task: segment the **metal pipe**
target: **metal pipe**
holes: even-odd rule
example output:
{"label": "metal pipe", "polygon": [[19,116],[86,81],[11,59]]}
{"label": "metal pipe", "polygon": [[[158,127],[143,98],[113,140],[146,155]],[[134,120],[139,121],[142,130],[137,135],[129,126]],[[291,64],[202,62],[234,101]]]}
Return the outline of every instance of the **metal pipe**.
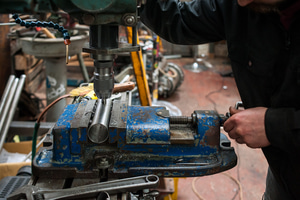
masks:
{"label": "metal pipe", "polygon": [[2,116],[2,111],[5,104],[6,106],[6,101],[9,93],[13,84],[15,77],[15,75],[10,75],[9,79],[6,85],[5,89],[1,98],[0,107],[0,116]]}
{"label": "metal pipe", "polygon": [[22,74],[24,75],[21,75],[19,82],[18,80],[18,85],[15,92],[14,96],[13,101],[10,107],[10,111],[7,116],[7,120],[5,125],[3,131],[1,131],[1,135],[2,135],[0,143],[0,150],[1,150],[5,141],[9,127],[15,113],[16,108],[19,101],[19,99],[21,95],[24,84],[25,83],[26,75]]}
{"label": "metal pipe", "polygon": [[[12,103],[12,101],[14,97],[15,92],[19,81],[19,78],[15,78],[12,86],[8,94],[5,106],[3,110],[3,114],[1,115],[0,124],[0,132],[1,140],[2,142],[2,136],[3,138],[2,131],[3,126],[5,123],[7,118],[8,112]],[[1,141],[0,143],[1,145]]]}
{"label": "metal pipe", "polygon": [[111,111],[112,99],[108,98],[110,99],[107,99],[105,104],[103,104],[103,100],[99,99],[98,100],[96,110],[94,116],[94,117],[88,131],[88,136],[91,141],[99,144],[105,142],[108,138],[108,128]]}
{"label": "metal pipe", "polygon": [[81,53],[78,53],[77,56],[79,63],[80,69],[81,69],[84,81],[84,82],[88,83],[90,81],[86,66],[85,65],[83,57]]}
{"label": "metal pipe", "polygon": [[[29,121],[12,121],[9,128],[8,134],[11,135],[16,135],[16,134],[24,136],[32,136],[32,134],[34,130],[35,122]],[[48,132],[55,124],[56,123],[50,122],[40,122],[39,130],[38,131],[38,135],[42,135]]]}

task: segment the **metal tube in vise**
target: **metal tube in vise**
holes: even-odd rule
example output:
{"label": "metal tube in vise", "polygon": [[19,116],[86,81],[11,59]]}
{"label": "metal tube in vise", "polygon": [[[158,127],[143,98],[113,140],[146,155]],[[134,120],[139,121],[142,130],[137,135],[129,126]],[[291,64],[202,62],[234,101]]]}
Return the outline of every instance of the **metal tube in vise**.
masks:
{"label": "metal tube in vise", "polygon": [[91,141],[99,144],[105,142],[108,138],[109,133],[108,132],[108,128],[111,111],[112,101],[112,99],[108,98],[110,99],[106,99],[106,103],[104,105],[103,100],[99,99],[98,100],[96,109],[94,115],[94,117],[88,131],[88,136]]}

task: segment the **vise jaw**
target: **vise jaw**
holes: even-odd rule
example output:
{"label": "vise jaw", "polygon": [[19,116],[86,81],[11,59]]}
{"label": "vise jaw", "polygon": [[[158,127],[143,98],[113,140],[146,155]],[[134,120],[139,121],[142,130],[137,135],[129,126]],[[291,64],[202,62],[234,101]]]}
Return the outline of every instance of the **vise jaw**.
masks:
{"label": "vise jaw", "polygon": [[219,132],[224,119],[215,111],[207,110],[196,110],[190,117],[176,116],[169,116],[169,112],[165,107],[141,106],[131,106],[131,92],[122,93],[121,99],[114,99],[109,110],[107,125],[107,132],[99,131],[101,140],[96,142],[89,139],[89,129],[95,117],[96,110],[100,101],[94,100],[88,100],[68,105],[54,127],[49,133],[50,142],[36,156],[33,163],[33,175],[40,177],[64,178],[85,177],[97,177],[101,178],[114,177],[122,178],[142,175],[153,174],[162,177],[190,177],[214,174],[227,170],[235,166],[237,162],[237,157],[226,136]]}

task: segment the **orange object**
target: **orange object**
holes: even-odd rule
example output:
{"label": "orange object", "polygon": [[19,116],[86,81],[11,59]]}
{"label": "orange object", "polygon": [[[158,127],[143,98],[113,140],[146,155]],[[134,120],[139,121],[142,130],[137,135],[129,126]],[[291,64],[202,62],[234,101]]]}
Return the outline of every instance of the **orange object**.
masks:
{"label": "orange object", "polygon": [[41,31],[45,34],[47,34],[45,35],[49,38],[54,38],[52,39],[57,38],[46,28],[41,28]]}

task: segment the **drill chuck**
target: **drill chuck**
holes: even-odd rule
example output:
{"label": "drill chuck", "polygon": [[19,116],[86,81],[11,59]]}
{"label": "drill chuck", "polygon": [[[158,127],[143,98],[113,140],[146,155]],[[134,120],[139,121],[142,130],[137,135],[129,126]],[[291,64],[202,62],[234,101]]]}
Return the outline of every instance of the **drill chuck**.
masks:
{"label": "drill chuck", "polygon": [[95,68],[94,75],[94,89],[95,93],[99,99],[105,99],[110,98],[114,87],[114,78],[113,65],[111,61],[95,61],[94,64]]}

